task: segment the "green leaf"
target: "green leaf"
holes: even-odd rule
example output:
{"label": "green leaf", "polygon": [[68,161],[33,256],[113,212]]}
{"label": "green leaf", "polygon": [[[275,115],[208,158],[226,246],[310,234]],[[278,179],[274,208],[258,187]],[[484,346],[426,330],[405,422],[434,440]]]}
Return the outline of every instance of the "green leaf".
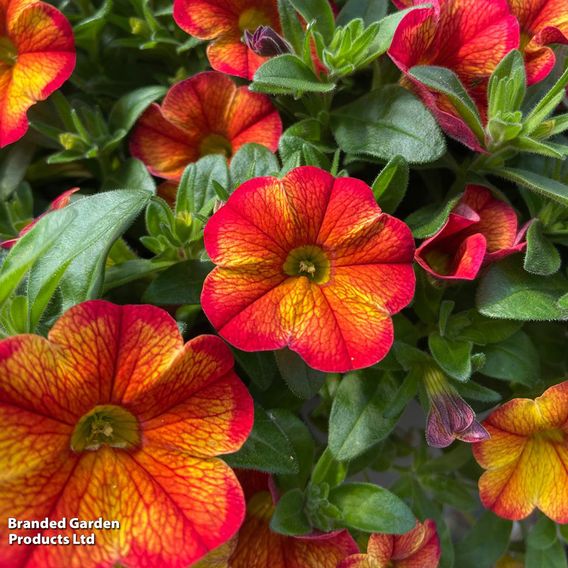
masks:
{"label": "green leaf", "polygon": [[457,75],[448,68],[435,66],[414,66],[409,71],[409,75],[436,92],[447,96],[459,114],[475,135],[480,144],[484,146],[485,140],[485,133],[477,107],[467,92]]}
{"label": "green leaf", "polygon": [[415,518],[412,512],[402,500],[384,488],[368,483],[346,483],[331,490],[329,496],[329,502],[337,507],[342,512],[341,522],[344,527],[367,532],[377,532],[391,534],[402,534],[412,529],[415,524]]}
{"label": "green leaf", "polygon": [[310,399],[318,393],[323,383],[325,377],[325,373],[313,369],[308,366],[298,354],[286,348],[281,350],[275,351],[276,362],[281,375],[290,389],[297,397],[305,399]]}
{"label": "green leaf", "polygon": [[181,178],[176,198],[175,213],[188,212],[192,214],[209,214],[212,200],[216,198],[215,182],[227,189],[229,182],[229,175],[226,158],[218,154],[204,156],[196,162],[188,165]]}
{"label": "green leaf", "polygon": [[417,210],[406,218],[406,221],[412,230],[414,237],[421,239],[428,238],[440,230],[448,218],[450,213],[458,202],[462,195],[460,194],[451,198],[444,203],[440,209],[435,206],[430,206]]}
{"label": "green leaf", "polygon": [[115,103],[110,112],[109,119],[109,126],[112,131],[123,129],[128,132],[150,104],[165,94],[168,88],[162,86],[148,86],[132,91],[122,97]]}
{"label": "green leaf", "polygon": [[313,469],[311,476],[311,485],[320,485],[325,484],[330,487],[335,487],[341,484],[346,477],[348,470],[348,464],[337,460],[333,456],[328,446],[326,448],[318,460]]}
{"label": "green leaf", "polygon": [[484,316],[473,309],[467,312],[467,316],[469,320],[469,325],[461,329],[459,336],[460,339],[468,340],[478,345],[484,345],[503,341],[515,333],[522,327],[522,323],[509,320],[497,320],[490,318]]}
{"label": "green leaf", "polygon": [[359,18],[363,19],[365,26],[368,26],[382,19],[387,14],[388,8],[388,0],[348,0],[345,4],[338,16],[336,21],[338,26],[344,26],[352,20]]}
{"label": "green leaf", "polygon": [[299,58],[291,54],[284,54],[269,59],[256,71],[250,89],[257,92],[272,94],[294,94],[308,92],[317,92],[321,93],[332,92],[335,88],[335,83],[321,82],[311,69]]}
{"label": "green leaf", "polygon": [[498,559],[504,554],[508,547],[512,526],[512,522],[498,517],[490,512],[485,512],[477,521],[465,537],[456,547],[456,553],[455,566],[462,568],[493,568]]}
{"label": "green leaf", "polygon": [[146,190],[154,194],[156,193],[156,185],[153,178],[149,173],[145,165],[139,160],[134,158],[130,158],[123,162],[120,168],[105,179],[102,190],[123,189],[141,189]]}
{"label": "green leaf", "polygon": [[561,204],[568,207],[568,185],[556,180],[548,178],[537,173],[521,169],[513,168],[501,168],[490,173],[518,184]]}
{"label": "green leaf", "polygon": [[450,339],[446,337],[442,337],[438,332],[432,332],[428,338],[429,347],[433,357],[440,367],[450,376],[461,382],[468,381],[472,373],[471,358],[472,343],[468,341]]}
{"label": "green leaf", "polygon": [[497,392],[484,386],[469,380],[468,382],[455,384],[458,391],[461,396],[467,399],[475,400],[483,402],[492,403],[499,402],[503,397]]}
{"label": "green leaf", "polygon": [[390,418],[385,418],[385,413],[389,409],[391,401],[397,391],[397,381],[388,373],[378,373],[369,371],[348,374],[341,381],[335,395],[329,420],[329,448],[336,459],[340,461],[347,461],[355,458],[388,436],[395,426],[400,414]]}
{"label": "green leaf", "polygon": [[434,118],[422,103],[406,89],[395,85],[390,85],[371,92],[332,113],[331,122],[333,133],[341,149],[347,153],[388,160],[400,155],[410,163],[421,163],[432,162],[445,153],[444,138]]}
{"label": "green leaf", "polygon": [[501,61],[493,72],[490,78],[488,88],[488,114],[490,118],[510,112],[514,112],[520,110],[526,93],[526,76],[524,58],[519,50],[511,50]]}
{"label": "green leaf", "polygon": [[150,192],[143,190],[116,190],[98,194],[74,201],[65,208],[51,212],[34,226],[27,235],[39,247],[44,237],[42,228],[44,223],[51,223],[50,218],[59,217],[66,226],[57,239],[56,243],[42,254],[31,267],[28,281],[27,294],[30,308],[29,317],[30,331],[36,327],[58,284],[62,297],[61,307],[63,311],[80,302],[98,297],[102,287],[104,266],[107,254],[114,241],[126,230],[149,200],[151,196]]}
{"label": "green leaf", "polygon": [[335,18],[328,0],[289,0],[294,7],[302,16],[307,23],[309,23],[315,20],[315,29],[320,32],[326,41],[330,41],[333,35],[335,28]]}
{"label": "green leaf", "polygon": [[224,456],[224,460],[232,467],[251,469],[272,473],[293,474],[298,472],[298,461],[291,444],[287,436],[278,425],[273,416],[255,402],[253,429],[248,439],[238,452]]}
{"label": "green leaf", "polygon": [[143,302],[161,306],[187,304],[199,304],[203,283],[206,277],[213,268],[213,263],[196,260],[188,260],[174,265],[159,274],[152,282],[145,292],[142,298]]}
{"label": "green leaf", "polygon": [[566,568],[568,565],[565,548],[558,540],[553,545],[545,549],[537,548],[528,545],[526,550],[525,561],[525,568]]}
{"label": "green leaf", "polygon": [[482,278],[477,291],[476,300],[477,308],[483,315],[494,318],[513,319],[524,321],[568,320],[568,310],[561,308],[558,304],[560,297],[565,294],[568,287],[568,280],[559,273],[546,278],[541,277],[527,273],[522,266],[522,260],[512,256],[492,266]]}
{"label": "green leaf", "polygon": [[539,517],[537,522],[531,530],[527,539],[527,545],[531,548],[543,550],[553,545],[557,540],[557,534],[556,523],[543,515]]}
{"label": "green leaf", "polygon": [[284,494],[277,503],[276,508],[270,522],[270,527],[274,532],[288,536],[299,536],[309,534],[312,530],[311,526],[303,511],[304,507],[304,493],[299,489],[294,489]]}
{"label": "green leaf", "polygon": [[256,387],[265,392],[279,375],[275,359],[273,352],[245,352],[233,348],[235,358],[244,370]]}
{"label": "green leaf", "polygon": [[34,153],[34,146],[24,139],[2,150],[2,159],[0,163],[0,201],[6,200],[16,189],[25,177],[26,171],[32,160]]}
{"label": "green leaf", "polygon": [[242,146],[232,158],[230,166],[230,175],[232,187],[236,188],[246,181],[253,178],[272,175],[276,175],[280,171],[280,166],[276,157],[269,149],[262,145],[249,143]]}
{"label": "green leaf", "polygon": [[400,204],[406,194],[409,178],[409,167],[407,161],[401,156],[395,156],[386,164],[373,183],[372,187],[374,195],[382,210],[388,213],[393,213]]}
{"label": "green leaf", "polygon": [[540,378],[539,354],[530,338],[522,330],[502,342],[488,345],[483,349],[487,360],[480,372],[487,376],[512,382],[518,382],[530,386],[534,385]]}
{"label": "green leaf", "polygon": [[301,53],[303,45],[305,33],[300,22],[296,11],[288,0],[277,0],[280,19],[282,29],[286,38],[292,45],[296,53]]}
{"label": "green leaf", "polygon": [[527,232],[527,248],[524,263],[525,270],[533,274],[544,276],[549,276],[558,272],[561,266],[561,257],[558,251],[554,245],[544,234],[541,220],[535,219],[531,224]]}

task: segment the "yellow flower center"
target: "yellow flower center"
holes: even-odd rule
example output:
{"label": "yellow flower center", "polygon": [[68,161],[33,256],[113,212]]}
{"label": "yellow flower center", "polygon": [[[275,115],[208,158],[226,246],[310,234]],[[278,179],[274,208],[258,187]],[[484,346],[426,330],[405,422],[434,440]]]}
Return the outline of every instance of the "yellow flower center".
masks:
{"label": "yellow flower center", "polygon": [[246,30],[252,31],[256,30],[259,26],[264,25],[268,25],[271,23],[263,12],[255,8],[249,8],[241,13],[238,23],[239,29],[243,32]]}
{"label": "yellow flower center", "polygon": [[6,37],[0,37],[0,62],[10,65],[15,65],[17,58],[17,50],[13,43]]}
{"label": "yellow flower center", "polygon": [[202,156],[213,154],[220,154],[226,156],[227,158],[231,157],[233,150],[230,141],[224,136],[216,134],[210,134],[201,141],[199,148],[201,157]]}
{"label": "yellow flower center", "polygon": [[118,448],[132,448],[140,444],[140,432],[137,420],[127,409],[114,405],[101,405],[95,407],[81,418],[76,425],[71,438],[71,450],[78,452],[86,450],[96,450],[105,445]]}
{"label": "yellow flower center", "polygon": [[330,277],[330,262],[327,256],[319,246],[313,245],[304,245],[291,251],[286,260],[283,266],[284,272],[291,276],[304,276],[317,283],[322,284],[328,281]]}

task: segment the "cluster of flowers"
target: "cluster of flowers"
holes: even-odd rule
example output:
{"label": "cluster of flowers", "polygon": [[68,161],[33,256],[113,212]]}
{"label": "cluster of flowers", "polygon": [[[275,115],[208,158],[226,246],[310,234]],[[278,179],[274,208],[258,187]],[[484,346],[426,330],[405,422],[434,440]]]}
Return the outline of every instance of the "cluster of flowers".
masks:
{"label": "cluster of flowers", "polygon": [[[233,370],[233,357],[227,345],[217,336],[200,336],[184,344],[175,321],[164,311],[151,306],[117,306],[98,299],[73,307],[58,320],[46,339],[28,334],[0,341],[0,401],[2,464],[0,479],[0,518],[97,517],[120,520],[120,531],[101,532],[96,547],[8,547],[5,537],[0,544],[1,566],[127,565],[138,566],[187,566],[214,550],[207,562],[234,567],[275,566],[300,567],[437,566],[441,552],[434,522],[428,519],[403,536],[373,534],[363,555],[347,530],[296,538],[274,534],[268,525],[278,493],[269,477],[243,472],[238,477],[218,456],[239,450],[254,424],[252,398]],[[263,177],[244,182],[206,223],[204,248],[216,266],[206,279],[201,296],[202,309],[223,340],[246,352],[291,348],[316,370],[341,373],[374,365],[386,356],[394,340],[392,317],[411,303],[415,289],[414,261],[435,280],[474,280],[486,264],[524,250],[527,226],[519,228],[515,210],[487,187],[469,185],[438,232],[416,248],[408,225],[379,209],[370,187],[355,178],[335,177],[318,167],[295,168],[282,178]],[[174,0],[174,18],[183,31],[210,42],[207,53],[213,71],[200,73],[171,87],[161,105],[152,104],[138,121],[130,141],[130,152],[166,183],[161,192],[174,190],[187,164],[209,154],[231,155],[250,141],[276,151],[282,130],[281,119],[269,98],[236,84],[228,75],[251,79],[268,54],[286,52],[275,0]],[[426,437],[431,446],[446,447],[456,438],[474,443],[473,454],[484,471],[478,484],[483,505],[506,519],[523,519],[537,507],[556,522],[568,522],[567,466],[568,382],[550,388],[537,400],[515,399],[497,408],[482,424],[442,373],[433,368],[424,374],[431,405]],[[416,64],[440,65],[456,72],[485,117],[487,79],[509,50],[523,47],[529,84],[545,79],[556,61],[548,43],[568,43],[565,0],[496,0],[480,4],[473,0],[434,0],[427,6],[407,13],[397,29],[389,55],[404,74]],[[7,0],[2,5],[3,34],[0,43],[0,146],[17,141],[27,130],[26,110],[35,102],[44,99],[72,75],[75,59],[72,31],[65,17],[49,4],[27,0]],[[447,99],[408,76],[402,81],[422,98],[446,132],[476,151],[484,150]],[[66,205],[75,189],[53,202],[52,210]],[[400,9],[414,3],[397,0]]]}

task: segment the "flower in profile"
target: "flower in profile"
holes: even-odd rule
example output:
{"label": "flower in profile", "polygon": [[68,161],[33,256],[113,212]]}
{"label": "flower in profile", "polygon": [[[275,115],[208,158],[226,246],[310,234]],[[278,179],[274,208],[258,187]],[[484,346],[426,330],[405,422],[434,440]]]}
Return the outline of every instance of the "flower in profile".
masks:
{"label": "flower in profile", "polygon": [[441,550],[435,522],[427,518],[423,523],[417,522],[415,528],[402,535],[379,534],[375,533],[370,536],[366,554],[355,554],[345,559],[338,564],[337,568],[438,568]]}
{"label": "flower in profile", "polygon": [[[71,308],[55,324],[46,339],[33,335],[12,336],[0,342],[0,402],[2,462],[0,489],[0,516],[21,519],[101,519],[119,521],[120,529],[96,531],[96,546],[60,546],[8,545],[5,522],[1,527],[0,556],[5,566],[84,567],[124,565],[177,567],[190,565],[234,535],[244,519],[245,505],[242,489],[232,470],[216,455],[238,451],[251,430],[253,418],[252,398],[233,371],[233,358],[227,346],[216,336],[200,336],[184,344],[176,323],[165,311],[151,306],[117,306],[104,301],[90,301]],[[70,537],[73,528],[42,530],[42,538]],[[22,537],[30,531],[13,529],[11,533]]]}
{"label": "flower in profile", "polygon": [[71,26],[63,14],[51,5],[43,2],[30,0],[8,0],[3,2],[0,17],[1,24],[0,45],[0,148],[12,143],[23,137],[28,128],[27,111],[34,103],[45,99],[56,90],[70,77],[75,65],[75,52],[73,35]]}
{"label": "flower in profile", "polygon": [[472,280],[476,278],[482,266],[501,259],[511,254],[525,250],[526,244],[523,240],[528,224],[519,231],[517,217],[513,208],[503,201],[495,198],[487,188],[475,185],[468,185],[463,196],[450,214],[447,220],[437,233],[423,242],[416,251],[415,257],[418,264],[434,277],[447,280]]}
{"label": "flower in profile", "polygon": [[245,143],[255,143],[264,145],[274,152],[277,148],[282,129],[280,117],[267,96],[249,91],[245,86],[237,87],[231,79],[217,72],[204,72],[176,84],[169,90],[161,106],[153,103],[138,121],[130,142],[130,153],[141,160],[155,176],[178,181],[187,165],[208,154],[221,154],[229,158]]}
{"label": "flower in profile", "polygon": [[281,36],[268,26],[260,26],[252,33],[246,29],[244,33],[244,40],[246,45],[255,53],[263,57],[270,57],[287,53],[291,53],[293,50],[290,44]]}
{"label": "flower in profile", "polygon": [[484,506],[500,516],[512,520],[519,520],[529,516],[536,507],[556,523],[568,523],[568,380],[548,389],[537,399],[514,399],[497,408],[483,423],[492,437],[473,446],[474,457],[485,471],[479,481],[480,496]]}
{"label": "flower in profile", "polygon": [[205,280],[202,295],[202,307],[212,324],[226,340],[245,351],[272,350],[287,346],[298,353],[310,366],[328,372],[341,372],[373,365],[385,356],[393,342],[392,315],[408,305],[414,295],[415,279],[412,264],[414,244],[410,229],[401,221],[380,211],[370,187],[354,178],[336,178],[320,168],[306,166],[294,169],[283,178],[263,177],[247,181],[233,192],[226,203],[211,218],[205,228],[204,241],[209,256],[217,266]]}
{"label": "flower in profile", "polygon": [[260,26],[268,26],[278,34],[282,33],[277,4],[277,0],[241,0],[237,2],[228,2],[224,0],[174,0],[174,20],[186,32],[199,39],[212,40],[207,49],[207,56],[214,70],[251,80],[255,72],[266,59],[253,51],[242,41],[245,32],[254,32]]}
{"label": "flower in profile", "polygon": [[[406,76],[404,83],[415,90],[434,114],[442,128],[450,135],[476,151],[483,151],[475,135],[459,115],[447,97],[439,94],[414,80],[409,80],[408,72],[413,66],[426,65],[446,67],[456,73],[484,116],[487,103],[486,89],[489,77],[503,57],[510,51],[519,47],[519,23],[511,12],[506,0],[432,0],[430,7],[418,8],[404,16],[394,35],[389,52],[390,57]],[[399,8],[422,4],[422,0],[393,0]]]}
{"label": "flower in profile", "polygon": [[534,84],[546,78],[555,66],[556,58],[554,51],[550,48],[548,44],[568,44],[568,12],[565,0],[508,0],[511,10],[519,20],[521,32],[521,47],[524,52],[528,84]]}
{"label": "flower in profile", "polygon": [[71,196],[79,190],[79,188],[74,188],[64,192],[52,202],[46,212],[45,212],[25,225],[19,232],[17,237],[0,242],[0,247],[3,248],[8,249],[15,245],[18,240],[25,234],[45,215],[51,211],[61,209],[67,206],[70,202]]}
{"label": "flower in profile", "polygon": [[448,446],[456,439],[470,443],[478,442],[486,439],[490,436],[485,429],[476,419],[475,412],[461,397],[441,370],[437,366],[431,365],[424,370],[424,382],[430,405],[430,409],[427,420],[426,435],[426,441],[431,447],[443,448]]}
{"label": "flower in profile", "polygon": [[226,566],[230,568],[296,568],[336,568],[340,561],[358,550],[355,542],[347,530],[341,530],[328,533],[314,533],[306,536],[298,537],[290,537],[273,532],[270,527],[270,521],[275,509],[274,496],[277,492],[267,475],[256,472],[244,471],[238,473],[247,499],[247,512],[245,520],[238,534],[236,546]]}

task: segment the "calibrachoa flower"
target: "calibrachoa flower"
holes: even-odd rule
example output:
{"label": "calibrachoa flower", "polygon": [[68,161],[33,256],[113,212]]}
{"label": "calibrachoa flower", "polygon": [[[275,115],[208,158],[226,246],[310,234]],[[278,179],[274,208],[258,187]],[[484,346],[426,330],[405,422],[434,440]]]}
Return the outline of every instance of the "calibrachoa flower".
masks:
{"label": "calibrachoa flower", "polygon": [[316,533],[302,537],[289,537],[278,534],[271,530],[269,524],[275,508],[272,493],[269,487],[268,476],[251,472],[243,472],[238,475],[243,484],[247,501],[247,513],[245,521],[238,534],[236,548],[231,556],[227,566],[233,568],[336,568],[339,561],[359,550],[355,542],[347,530],[343,530],[326,533]]}
{"label": "calibrachoa flower", "polygon": [[470,185],[439,231],[420,245],[416,251],[416,260],[420,266],[436,278],[448,280],[472,280],[476,278],[482,266],[501,259],[511,254],[525,250],[526,244],[523,240],[528,225],[519,230],[517,216],[513,208],[502,200],[494,198],[489,190],[483,186]]}
{"label": "calibrachoa flower", "polygon": [[0,148],[12,143],[24,136],[28,128],[26,112],[34,103],[45,99],[56,90],[70,77],[75,65],[75,53],[72,29],[69,23],[62,13],[49,4],[30,0],[5,0],[0,11],[1,30],[0,35]]}
{"label": "calibrachoa flower", "polygon": [[536,507],[557,523],[568,523],[568,380],[548,389],[539,397],[534,400],[517,398],[505,403],[494,411],[483,423],[492,439],[473,445],[473,452],[477,461],[486,471],[479,480],[480,497],[485,507],[502,517],[513,520],[522,519],[530,515]]}
{"label": "calibrachoa flower", "polygon": [[137,124],[130,142],[131,154],[143,161],[153,175],[173,180],[179,180],[187,164],[209,154],[221,154],[229,158],[245,143],[260,143],[273,151],[277,149],[282,127],[280,118],[269,98],[264,95],[250,92],[246,86],[239,87],[229,78],[217,72],[204,72],[176,84],[169,90],[161,106],[154,103],[147,109]]}
{"label": "calibrachoa flower", "polygon": [[448,446],[456,439],[466,442],[473,443],[489,438],[489,434],[485,429],[476,419],[475,411],[461,397],[441,370],[433,365],[424,369],[424,383],[430,404],[430,408],[427,420],[426,435],[427,444],[433,447],[443,448]]}
{"label": "calibrachoa flower", "polygon": [[[416,9],[405,16],[396,30],[389,52],[390,57],[405,75],[413,67],[419,65],[431,65],[449,68],[456,73],[484,115],[486,106],[486,88],[489,77],[503,57],[511,50],[519,47],[519,24],[507,5],[507,0],[433,0],[430,7]],[[450,135],[475,150],[482,151],[477,139],[465,122],[461,119],[448,98],[430,90],[420,83],[413,81],[413,87],[432,111],[443,129]],[[401,8],[424,3],[420,0],[393,0],[396,5]]]}
{"label": "calibrachoa flower", "polygon": [[207,49],[207,56],[213,69],[251,80],[255,72],[266,59],[253,52],[242,41],[245,31],[253,32],[260,26],[269,26],[280,35],[281,31],[277,0],[174,0],[174,20],[187,33],[204,40],[212,40]]}
{"label": "calibrachoa flower", "polygon": [[345,559],[338,564],[337,568],[438,568],[441,552],[435,521],[428,519],[423,523],[417,522],[416,527],[404,535],[372,534],[369,539],[366,554],[355,554]]}
{"label": "calibrachoa flower", "polygon": [[[68,310],[52,328],[47,339],[32,335],[13,336],[0,342],[0,442],[1,452],[0,517],[23,520],[71,518],[117,520],[121,529],[97,531],[95,546],[9,546],[5,523],[1,525],[0,554],[3,565],[52,567],[71,566],[187,566],[232,537],[243,521],[245,510],[243,492],[233,471],[215,455],[237,451],[251,431],[253,416],[252,398],[233,371],[233,358],[227,346],[216,336],[200,336],[184,344],[175,321],[164,311],[152,306],[117,306],[104,301],[90,301]],[[72,529],[42,530],[42,538],[70,537]],[[28,530],[9,530],[18,536],[30,535]]]}
{"label": "calibrachoa flower", "polygon": [[61,209],[65,207],[70,203],[71,197],[75,192],[79,191],[79,188],[74,188],[64,192],[58,197],[52,201],[47,211],[31,221],[20,230],[18,237],[0,242],[0,247],[7,249],[15,245],[15,243],[35,225],[43,216],[51,211]]}
{"label": "calibrachoa flower", "polygon": [[547,45],[557,43],[568,44],[568,7],[565,0],[508,0],[510,7],[520,22],[521,36],[521,46],[524,51],[528,83],[532,84],[541,81],[551,72],[555,65],[556,59],[554,51]]}
{"label": "calibrachoa flower", "polygon": [[282,179],[271,177],[256,178],[241,185],[205,226],[204,241],[209,257],[218,266],[207,276],[202,293],[202,307],[211,322],[223,337],[240,349],[247,351],[272,350],[288,346],[299,354],[312,367],[329,372],[341,372],[372,365],[384,357],[392,345],[393,333],[391,315],[408,305],[414,294],[415,280],[412,265],[414,245],[410,230],[402,221],[381,212],[370,189],[364,182],[351,178],[335,178],[324,170],[308,166],[294,169]]}

